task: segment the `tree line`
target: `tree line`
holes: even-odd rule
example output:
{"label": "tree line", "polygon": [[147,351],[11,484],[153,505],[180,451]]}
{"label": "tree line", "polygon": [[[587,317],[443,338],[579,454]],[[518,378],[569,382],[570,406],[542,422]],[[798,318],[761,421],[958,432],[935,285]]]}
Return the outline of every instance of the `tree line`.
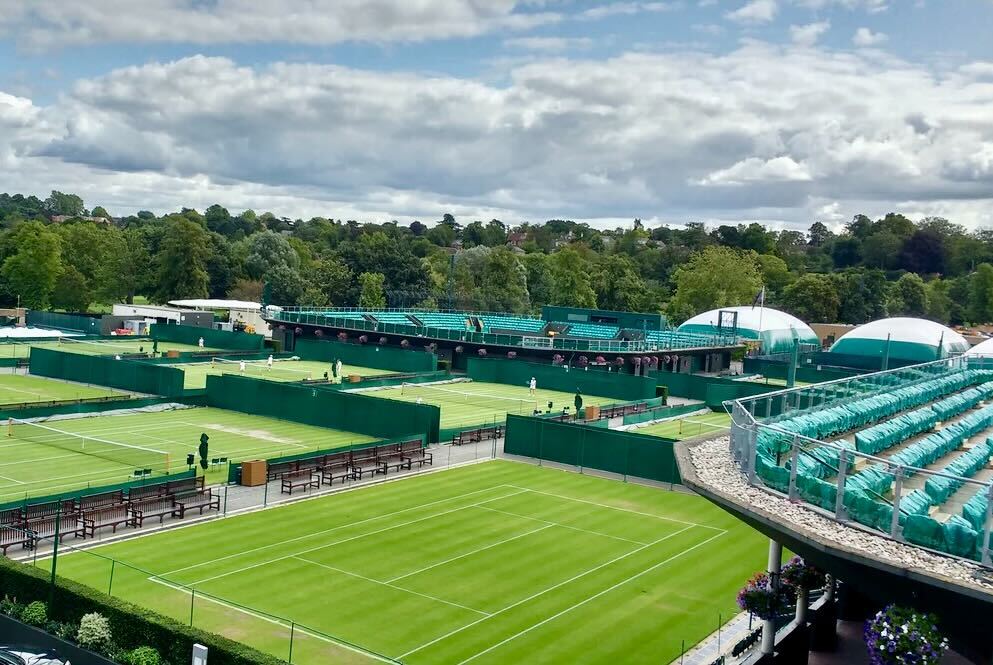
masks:
{"label": "tree line", "polygon": [[757,223],[707,227],[702,223],[648,228],[639,220],[624,228],[602,230],[566,219],[510,226],[497,219],[461,224],[450,213],[429,224],[369,223],[325,217],[294,219],[248,210],[234,214],[217,204],[202,212],[187,208],[161,216],[145,211],[115,219],[100,205],[89,211],[79,196],[53,191],[48,198],[0,193],[0,304],[77,311],[140,297],[156,304],[179,298],[234,298],[288,305],[441,308],[536,313],[545,304],[666,313],[674,323],[711,308],[752,303],[764,287],[767,303],[811,322],[861,323],[885,316],[922,316],[948,324],[993,322],[993,230],[970,231],[941,217],[915,221],[895,212],[875,221],[861,214],[835,232],[816,221],[805,231],[771,229]]}

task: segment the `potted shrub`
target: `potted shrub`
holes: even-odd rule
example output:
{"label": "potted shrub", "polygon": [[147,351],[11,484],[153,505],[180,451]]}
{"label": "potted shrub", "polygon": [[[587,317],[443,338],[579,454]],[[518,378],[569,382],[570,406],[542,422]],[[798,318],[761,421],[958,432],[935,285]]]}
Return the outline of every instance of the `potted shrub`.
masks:
{"label": "potted shrub", "polygon": [[937,665],[948,647],[948,640],[942,636],[937,627],[937,619],[933,615],[917,613],[911,609],[893,605],[889,605],[866,622],[864,636],[871,663],[875,665],[901,665],[911,663],[922,665]]}
{"label": "potted shrub", "polygon": [[111,645],[112,637],[109,621],[106,617],[94,612],[83,615],[80,621],[80,625],[76,635],[76,642],[81,646],[90,650],[100,652],[104,651]]}

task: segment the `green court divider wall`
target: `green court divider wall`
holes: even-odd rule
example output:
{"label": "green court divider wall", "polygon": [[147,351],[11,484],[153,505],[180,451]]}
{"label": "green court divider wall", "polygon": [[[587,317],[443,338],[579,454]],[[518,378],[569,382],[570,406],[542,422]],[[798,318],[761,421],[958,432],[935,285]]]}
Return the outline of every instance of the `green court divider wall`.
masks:
{"label": "green court divider wall", "polygon": [[29,496],[19,501],[0,504],[0,511],[13,508],[23,507],[30,504],[36,504],[73,499],[88,495],[119,490],[128,490],[133,487],[137,487],[194,477],[196,474],[196,470],[186,470],[178,473],[148,476],[139,480],[135,480],[92,487],[85,487],[57,494],[41,496]]}
{"label": "green court divider wall", "polygon": [[243,332],[217,330],[213,329],[194,326],[159,324],[155,324],[150,327],[152,339],[195,345],[202,336],[206,347],[221,349],[244,350],[253,350],[262,349],[265,338],[261,335]]}
{"label": "green court divider wall", "polygon": [[433,405],[419,404],[331,390],[325,390],[315,386],[276,382],[230,374],[220,375],[208,375],[206,385],[206,399],[209,406],[283,419],[306,424],[348,431],[386,439],[424,434],[429,442],[436,442],[439,436],[440,408]]}
{"label": "green court divider wall", "polygon": [[713,409],[719,409],[725,400],[759,395],[784,389],[779,386],[770,386],[760,383],[744,381],[736,381],[728,378],[669,372],[658,372],[654,377],[658,384],[666,386],[670,395],[704,401],[707,406]]}
{"label": "green court divider wall", "polygon": [[[435,354],[417,350],[409,350],[371,344],[347,343],[329,340],[319,340],[301,337],[295,340],[294,353],[303,359],[330,362],[339,359],[345,364],[410,373],[431,372],[438,370],[438,360]],[[367,333],[371,338],[376,333]]]}
{"label": "green court divider wall", "polygon": [[[864,373],[867,370],[839,367],[829,367],[814,365],[806,365],[802,364],[797,367],[796,380],[800,382],[811,383],[817,383],[847,378]],[[785,380],[788,374],[789,362],[764,358],[746,358],[743,362],[744,374],[760,374],[768,378]]]}
{"label": "green court divider wall", "polygon": [[66,330],[77,331],[100,336],[101,328],[101,317],[91,317],[78,314],[71,314],[45,311],[27,310],[25,317],[26,325],[47,328],[56,328]]}
{"label": "green court divider wall", "polygon": [[547,364],[525,362],[511,359],[470,357],[467,362],[467,375],[471,380],[522,386],[527,386],[533,376],[539,388],[572,393],[578,389],[584,394],[616,398],[623,401],[635,401],[656,397],[656,380],[652,377],[635,376],[629,374],[572,368]]}
{"label": "green court divider wall", "polygon": [[676,406],[664,406],[653,408],[643,412],[625,415],[623,418],[623,425],[628,425],[642,423],[667,418],[675,417],[698,411],[706,407],[702,404],[688,404]]}
{"label": "green court divider wall", "polygon": [[653,436],[523,416],[508,415],[504,449],[506,453],[536,458],[583,468],[593,468],[625,476],[632,476],[671,483],[681,483],[673,448],[674,440]]}
{"label": "green court divider wall", "polygon": [[359,388],[390,387],[413,383],[426,383],[450,380],[452,375],[447,371],[436,371],[424,373],[389,375],[366,377],[361,381],[355,383],[346,380],[339,384],[324,383],[316,384],[320,388],[332,390],[353,390]]}
{"label": "green court divider wall", "polygon": [[23,419],[47,417],[55,415],[94,413],[124,409],[137,409],[142,407],[172,402],[174,398],[168,397],[134,398],[129,395],[123,394],[118,396],[77,400],[70,400],[27,404],[19,408],[12,408],[8,404],[0,410],[0,419],[15,418]]}
{"label": "green court divider wall", "polygon": [[92,384],[150,394],[172,397],[182,396],[184,392],[184,374],[181,369],[123,359],[118,361],[112,356],[96,356],[71,353],[35,347],[31,350],[30,363],[30,373],[36,375],[73,381],[86,384]]}

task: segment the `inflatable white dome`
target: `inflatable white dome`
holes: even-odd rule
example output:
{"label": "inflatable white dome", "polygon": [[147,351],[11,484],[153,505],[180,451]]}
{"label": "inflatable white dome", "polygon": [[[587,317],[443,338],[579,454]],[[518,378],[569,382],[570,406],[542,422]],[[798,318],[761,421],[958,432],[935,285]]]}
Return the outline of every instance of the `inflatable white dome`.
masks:
{"label": "inflatable white dome", "polygon": [[968,356],[984,356],[993,358],[993,339],[988,339],[974,346],[964,354]]}
{"label": "inflatable white dome", "polygon": [[944,325],[924,319],[904,317],[894,317],[875,321],[856,327],[838,339],[831,348],[829,352],[850,355],[884,357],[889,339],[889,358],[914,362],[925,362],[963,353],[969,350],[970,345],[960,334]]}
{"label": "inflatable white dome", "polygon": [[798,318],[784,312],[766,307],[737,306],[711,310],[692,317],[677,328],[679,332],[708,334],[713,335],[718,334],[718,321],[720,312],[737,312],[737,333],[741,338],[761,341],[761,352],[768,354],[789,352],[793,347],[793,335],[794,331],[802,344],[820,344],[818,337],[810,327]]}

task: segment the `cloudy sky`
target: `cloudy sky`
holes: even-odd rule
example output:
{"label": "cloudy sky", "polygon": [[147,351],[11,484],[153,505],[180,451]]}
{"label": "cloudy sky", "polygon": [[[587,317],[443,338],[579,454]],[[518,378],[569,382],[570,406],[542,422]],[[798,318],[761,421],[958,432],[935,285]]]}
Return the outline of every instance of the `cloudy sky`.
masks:
{"label": "cloudy sky", "polygon": [[945,216],[974,228],[993,223],[993,0],[673,0],[669,1],[483,0],[90,0],[77,3],[0,0],[0,190],[44,195],[52,189],[75,192],[117,214],[221,205],[293,216],[433,221],[450,211],[463,221],[496,217],[511,223],[559,217],[609,224],[635,217],[661,222],[756,220],[805,227],[815,220],[838,224],[858,212]]}

